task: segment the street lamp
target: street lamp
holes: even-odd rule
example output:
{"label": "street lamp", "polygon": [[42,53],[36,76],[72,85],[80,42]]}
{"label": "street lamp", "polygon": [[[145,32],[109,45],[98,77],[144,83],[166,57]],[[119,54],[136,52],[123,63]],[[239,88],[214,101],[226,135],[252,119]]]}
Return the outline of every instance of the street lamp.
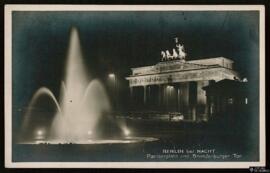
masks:
{"label": "street lamp", "polygon": [[109,79],[112,80],[114,86],[114,90],[116,90],[116,75],[113,73],[109,73],[111,74],[108,74]]}
{"label": "street lamp", "polygon": [[109,73],[108,76],[109,80],[112,82],[113,86],[112,85],[113,89],[114,97],[115,105],[117,108],[117,101],[118,97],[117,99],[118,95],[117,84],[116,75],[113,73]]}

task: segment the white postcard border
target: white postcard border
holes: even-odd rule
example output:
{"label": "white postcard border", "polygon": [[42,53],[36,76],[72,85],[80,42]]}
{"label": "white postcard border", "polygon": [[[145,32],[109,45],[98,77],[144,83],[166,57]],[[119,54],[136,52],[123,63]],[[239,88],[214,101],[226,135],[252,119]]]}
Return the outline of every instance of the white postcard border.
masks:
{"label": "white postcard border", "polygon": [[[10,168],[247,168],[253,166],[265,166],[266,159],[265,146],[266,148],[265,133],[265,7],[262,5],[135,5],[137,6],[131,5],[22,5],[16,4],[18,5],[5,5],[5,28],[5,57],[4,59],[5,63],[4,70],[5,74],[4,78],[5,82],[4,86],[5,86],[4,94],[5,100],[5,167]],[[257,10],[260,14],[260,90],[260,156],[260,160],[257,162],[179,162],[104,162],[12,162],[12,123],[12,78],[12,11],[182,11],[246,11]]]}

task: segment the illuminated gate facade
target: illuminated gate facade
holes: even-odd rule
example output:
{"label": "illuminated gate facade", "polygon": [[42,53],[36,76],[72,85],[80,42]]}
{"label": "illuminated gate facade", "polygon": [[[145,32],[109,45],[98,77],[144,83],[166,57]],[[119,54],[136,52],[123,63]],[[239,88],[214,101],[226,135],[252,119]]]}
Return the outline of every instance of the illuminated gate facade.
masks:
{"label": "illuminated gate facade", "polygon": [[139,67],[131,69],[132,74],[126,78],[129,82],[130,94],[130,98],[135,109],[150,110],[172,112],[179,112],[184,115],[184,119],[193,121],[200,120],[208,120],[209,103],[207,100],[206,93],[202,88],[208,85],[212,82],[216,82],[224,79],[228,79],[232,80],[239,79],[238,73],[233,70],[233,61],[227,58],[221,57],[203,59],[186,61],[186,53],[183,44],[179,43],[179,39],[175,38],[176,47],[172,49],[172,53],[169,50],[161,51],[161,62],[152,66]]}
{"label": "illuminated gate facade", "polygon": [[180,52],[175,58],[171,57],[173,59],[168,60],[168,56],[171,56],[162,51],[162,61],[152,66],[132,68],[132,74],[125,78],[129,81],[130,95],[132,103],[136,109],[175,112],[179,112],[183,114],[185,119],[194,121],[197,120],[207,120],[208,110],[206,92],[201,88],[208,85],[212,82],[216,82],[225,79],[229,79],[234,80],[240,78],[237,72],[233,70],[233,61],[224,57],[220,57],[186,61],[185,58],[179,56]]}

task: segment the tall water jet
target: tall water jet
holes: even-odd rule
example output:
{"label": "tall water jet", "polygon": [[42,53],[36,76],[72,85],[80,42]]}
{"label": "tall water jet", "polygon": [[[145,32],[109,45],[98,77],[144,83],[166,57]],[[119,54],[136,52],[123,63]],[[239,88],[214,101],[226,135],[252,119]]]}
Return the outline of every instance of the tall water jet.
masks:
{"label": "tall water jet", "polygon": [[[59,101],[58,102],[53,93],[48,88],[42,87],[34,94],[29,106],[35,106],[43,98],[40,96],[46,96],[54,106],[54,112],[47,112],[40,114],[39,112],[35,112],[31,109],[26,113],[22,127],[28,131],[33,129],[30,122],[33,121],[35,128],[38,127],[38,129],[34,129],[35,136],[33,140],[37,140],[50,141],[50,143],[85,143],[86,140],[89,143],[101,143],[112,142],[111,138],[116,142],[130,142],[128,141],[121,140],[130,134],[126,126],[122,125],[114,119],[114,117],[110,115],[111,111],[111,108],[107,94],[101,82],[96,79],[90,79],[83,62],[83,56],[81,48],[79,35],[77,29],[73,27],[71,30],[64,76],[64,81],[61,82]],[[40,120],[34,122],[33,120],[34,114],[38,114],[42,121],[45,118],[42,114],[50,114],[50,119],[47,124],[43,125]],[[47,109],[46,105],[43,109]],[[136,138],[133,142],[137,142]]]}
{"label": "tall water jet", "polygon": [[107,118],[105,116],[109,113],[110,109],[110,104],[105,90],[102,85],[100,81],[96,80],[90,81],[84,65],[82,52],[80,44],[80,40],[78,32],[76,28],[72,28],[71,33],[67,57],[67,61],[66,65],[64,81],[62,83],[62,89],[60,98],[61,112],[63,116],[59,115],[59,114],[55,116],[55,120],[53,123],[52,134],[54,134],[54,138],[61,139],[67,141],[73,142],[83,140],[90,138],[97,138],[97,129],[96,125],[101,117]]}
{"label": "tall water jet", "polygon": [[[62,114],[64,115],[64,119],[60,120],[61,121],[65,121],[64,125],[67,124],[71,127],[73,127],[72,130],[67,130],[70,128],[66,128],[58,131],[59,135],[67,138],[71,140],[75,140],[82,137],[87,131],[82,132],[82,129],[85,129],[87,125],[84,120],[85,119],[85,115],[91,111],[88,106],[84,106],[80,103],[84,95],[85,90],[89,82],[88,75],[86,72],[84,65],[79,35],[76,28],[72,27],[67,56],[67,60],[65,72],[64,82],[62,89],[66,89],[60,93],[64,93],[63,94],[60,99],[61,101]],[[63,122],[55,125],[59,125],[59,128],[63,127]],[[63,131],[66,134],[62,134]]]}

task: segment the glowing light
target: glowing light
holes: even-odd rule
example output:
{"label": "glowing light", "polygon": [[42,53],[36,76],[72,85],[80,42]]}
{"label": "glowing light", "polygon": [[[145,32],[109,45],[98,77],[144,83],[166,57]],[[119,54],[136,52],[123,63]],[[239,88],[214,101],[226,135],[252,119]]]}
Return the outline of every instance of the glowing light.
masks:
{"label": "glowing light", "polygon": [[38,130],[37,133],[38,137],[39,136],[43,135],[43,131],[42,130]]}
{"label": "glowing light", "polygon": [[244,82],[248,82],[248,79],[247,78],[243,78],[242,82],[243,81]]}
{"label": "glowing light", "polygon": [[39,128],[41,129],[36,129],[38,130],[34,131],[35,135],[35,139],[38,140],[43,140],[45,137],[45,129],[41,128],[43,129]]}
{"label": "glowing light", "polygon": [[109,78],[115,78],[115,74],[111,73],[107,76],[109,76]]}
{"label": "glowing light", "polygon": [[167,86],[167,89],[173,89],[175,87],[171,86]]}
{"label": "glowing light", "polygon": [[124,133],[126,136],[130,135],[130,131],[128,129],[124,129]]}

